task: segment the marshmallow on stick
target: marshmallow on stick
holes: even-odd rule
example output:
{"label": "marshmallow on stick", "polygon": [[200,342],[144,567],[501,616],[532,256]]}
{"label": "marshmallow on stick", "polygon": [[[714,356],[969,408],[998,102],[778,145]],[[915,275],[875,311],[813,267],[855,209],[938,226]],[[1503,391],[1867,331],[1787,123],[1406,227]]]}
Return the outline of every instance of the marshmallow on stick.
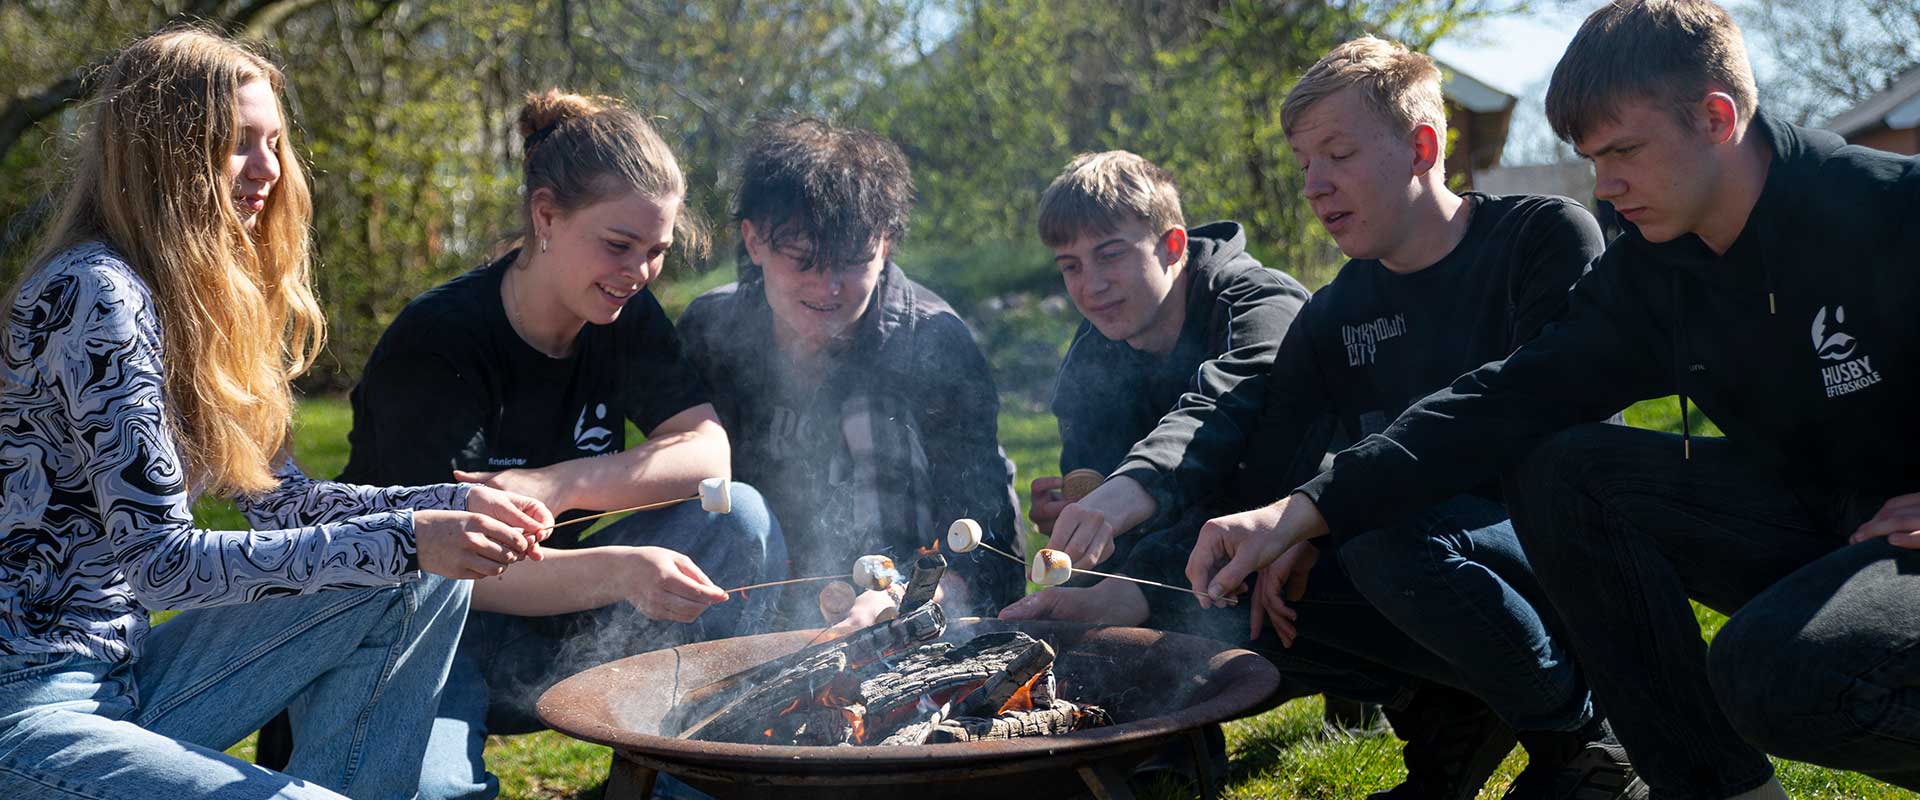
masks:
{"label": "marshmallow on stick", "polygon": [[947,544],[950,551],[956,553],[967,553],[979,547],[983,540],[983,531],[979,523],[974,520],[966,518],[961,518],[952,523],[947,534]]}
{"label": "marshmallow on stick", "polygon": [[1051,549],[1040,549],[1034,556],[1029,568],[1028,577],[1032,582],[1045,586],[1057,586],[1066,582],[1072,577],[1073,571],[1071,560],[1066,553]]}
{"label": "marshmallow on stick", "polygon": [[699,497],[702,510],[712,513],[727,514],[731,511],[730,490],[730,482],[729,478],[716,477],[703,479],[699,485]]}

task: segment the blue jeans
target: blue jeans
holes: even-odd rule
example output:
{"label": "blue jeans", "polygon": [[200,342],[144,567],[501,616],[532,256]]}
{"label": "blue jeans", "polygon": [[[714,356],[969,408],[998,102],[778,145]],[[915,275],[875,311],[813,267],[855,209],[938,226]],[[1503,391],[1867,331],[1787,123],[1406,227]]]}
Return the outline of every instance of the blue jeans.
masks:
{"label": "blue jeans", "polygon": [[[404,585],[379,589],[337,591],[185,612],[155,628],[135,664],[115,664],[63,653],[0,657],[0,796],[143,800],[182,798],[409,798],[417,788],[420,761],[434,706],[466,614],[470,583],[429,576]],[[285,707],[300,741],[286,772],[272,772],[222,753]]]}
{"label": "blue jeans", "polygon": [[[711,608],[693,623],[681,624],[647,619],[626,603],[578,613],[536,618],[473,612],[450,673],[428,745],[419,788],[422,800],[495,797],[499,780],[485,769],[483,754],[486,735],[528,733],[546,728],[534,712],[538,697],[553,684],[584,669],[638,653],[699,641],[765,632],[784,595],[778,589],[753,591]],[[737,481],[731,485],[731,514],[709,514],[691,503],[632,515],[588,537],[586,545],[649,545],[673,549],[688,556],[717,584],[730,587],[787,577],[787,551],[781,532],[758,491]]]}
{"label": "blue jeans", "polygon": [[1517,731],[1574,731],[1592,719],[1591,696],[1573,658],[1552,630],[1557,624],[1501,504],[1474,495],[1459,495],[1391,528],[1367,532],[1341,543],[1336,554],[1356,590],[1405,635],[1449,664],[1463,689],[1480,698]]}
{"label": "blue jeans", "polygon": [[1421,685],[1437,684],[1463,690],[1485,701],[1505,721],[1520,731],[1563,731],[1581,728],[1593,715],[1590,695],[1572,659],[1551,631],[1557,624],[1536,598],[1541,596],[1500,503],[1465,495],[1450,499],[1398,525],[1349,537],[1321,556],[1310,573],[1305,597],[1291,604],[1299,613],[1295,645],[1284,649],[1270,633],[1253,644],[1291,679],[1318,690],[1395,709],[1404,708]]}
{"label": "blue jeans", "polygon": [[[1858,771],[1909,788],[1920,788],[1920,618],[1920,555],[1876,540],[1848,546],[1845,537],[1884,502],[1883,497],[1787,485],[1719,439],[1694,438],[1689,461],[1675,435],[1596,424],[1569,429],[1543,443],[1511,470],[1507,493],[1515,525],[1617,734],[1658,798],[1723,798],[1754,788],[1772,776],[1763,752]],[[1708,650],[1688,602],[1689,597],[1731,616]]]}

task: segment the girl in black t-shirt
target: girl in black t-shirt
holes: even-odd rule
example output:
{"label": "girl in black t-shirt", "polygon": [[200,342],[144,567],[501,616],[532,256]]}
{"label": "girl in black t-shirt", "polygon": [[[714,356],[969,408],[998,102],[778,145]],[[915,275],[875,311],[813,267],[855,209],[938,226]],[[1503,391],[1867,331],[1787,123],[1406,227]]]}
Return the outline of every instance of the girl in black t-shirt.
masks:
{"label": "girl in black t-shirt", "polygon": [[[525,140],[526,238],[523,246],[417,297],[385,332],[353,394],[352,452],[345,474],[355,480],[386,481],[400,475],[437,476],[507,488],[541,499],[560,517],[694,495],[700,479],[731,474],[728,438],[666,315],[648,289],[670,247],[697,245],[698,231],[684,212],[685,180],[673,155],[640,114],[550,90],[530,98],[518,121]],[[492,796],[499,786],[479,759],[485,735],[540,729],[532,704],[546,687],[575,671],[641,651],[695,640],[759,632],[774,596],[728,597],[720,588],[786,577],[786,555],[780,532],[752,487],[733,484],[731,514],[708,514],[692,503],[629,516],[580,541],[578,528],[561,528],[548,541],[547,558],[477,594],[428,749],[421,789],[422,798]],[[645,434],[645,443],[626,447],[628,422]]]}

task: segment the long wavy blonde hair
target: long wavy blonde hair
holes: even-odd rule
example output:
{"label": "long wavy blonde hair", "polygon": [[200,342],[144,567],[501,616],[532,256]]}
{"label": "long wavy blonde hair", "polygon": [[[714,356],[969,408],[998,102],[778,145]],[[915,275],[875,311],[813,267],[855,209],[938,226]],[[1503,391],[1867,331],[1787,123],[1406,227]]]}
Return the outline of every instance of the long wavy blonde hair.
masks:
{"label": "long wavy blonde hair", "polygon": [[135,269],[153,294],[163,334],[167,419],[194,488],[224,494],[271,488],[271,463],[288,436],[292,406],[290,380],[310,367],[324,344],[324,318],[311,289],[309,230],[312,208],[309,188],[287,132],[276,147],[282,174],[249,232],[235,208],[227,163],[239,140],[237,98],[243,84],[268,80],[278,103],[284,91],[284,77],[269,61],[235,41],[187,27],[146,37],[124,50],[102,74],[64,201],[34,262],[40,266],[65,249],[90,240],[105,240]]}

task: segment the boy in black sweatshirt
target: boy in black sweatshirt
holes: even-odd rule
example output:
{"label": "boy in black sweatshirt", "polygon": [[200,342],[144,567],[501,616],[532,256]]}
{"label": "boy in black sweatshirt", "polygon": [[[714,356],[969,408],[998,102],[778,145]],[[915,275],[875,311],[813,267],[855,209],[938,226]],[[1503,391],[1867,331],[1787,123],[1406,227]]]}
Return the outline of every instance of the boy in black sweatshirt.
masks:
{"label": "boy in black sweatshirt", "polygon": [[[1920,378],[1920,269],[1920,161],[1859,148],[1761,114],[1739,30],[1723,10],[1704,0],[1622,0],[1592,14],[1555,71],[1546,106],[1556,132],[1596,164],[1597,194],[1618,208],[1627,229],[1571,294],[1566,315],[1503,361],[1465,375],[1336,458],[1334,468],[1277,504],[1208,522],[1187,568],[1194,588],[1218,595],[1303,541],[1326,533],[1373,529],[1499,474],[1520,537],[1621,740],[1655,794],[1672,798],[1784,797],[1764,752],[1862,772],[1908,788],[1920,788],[1919,613],[1920,547]],[[1672,392],[1698,403],[1728,435],[1708,440],[1582,422]],[[1706,648],[1687,598],[1734,615]]]}
{"label": "boy in black sweatshirt", "polygon": [[[1295,279],[1261,265],[1249,252],[1241,225],[1224,221],[1187,229],[1172,174],[1131,152],[1113,151],[1077,157],[1041,196],[1039,227],[1075,305],[1086,319],[1075,335],[1057,376],[1052,405],[1062,437],[1061,470],[1091,469],[1107,477],[1091,494],[1074,503],[1061,498],[1059,476],[1034,480],[1030,516],[1076,567],[1098,568],[1151,579],[1176,580],[1201,524],[1214,513],[1270,501],[1278,492],[1234,477],[1245,458],[1245,435],[1257,418],[1278,342],[1309,294]],[[1046,618],[1129,625],[1192,628],[1210,616],[1219,636],[1238,638],[1231,616],[1198,614],[1185,595],[1158,590],[1147,595],[1137,583],[1108,579],[1086,588],[1051,588],[1011,605],[1002,616],[1017,619]],[[1273,468],[1305,479],[1326,448],[1323,438],[1296,464]],[[1186,473],[1197,464],[1208,479],[1194,480]]]}
{"label": "boy in black sweatshirt", "polygon": [[[1287,452],[1324,415],[1333,415],[1348,442],[1378,432],[1412,402],[1530,339],[1564,309],[1567,291],[1604,247],[1598,227],[1587,210],[1564,197],[1457,195],[1445,187],[1445,119],[1440,73],[1429,58],[1397,44],[1364,36],[1334,48],[1302,77],[1281,108],[1281,120],[1295,158],[1303,166],[1305,199],[1350,261],[1309,302],[1282,342],[1250,449]],[[1476,791],[1513,742],[1513,735],[1464,715],[1445,730],[1424,731],[1394,711],[1431,682],[1462,689],[1481,699],[1519,735],[1530,764],[1506,793],[1509,798],[1566,797],[1560,786],[1589,785],[1588,799],[1643,795],[1620,746],[1611,741],[1518,542],[1496,485],[1479,485],[1430,503],[1417,514],[1378,528],[1353,530],[1323,550],[1306,543],[1261,573],[1250,611],[1254,631],[1271,621],[1284,647],[1265,649],[1283,671],[1307,684],[1352,695],[1369,681],[1383,688],[1359,696],[1384,703],[1408,744],[1409,780],[1381,797],[1459,797]],[[1423,758],[1442,740],[1478,740],[1482,744],[1451,758]]]}

